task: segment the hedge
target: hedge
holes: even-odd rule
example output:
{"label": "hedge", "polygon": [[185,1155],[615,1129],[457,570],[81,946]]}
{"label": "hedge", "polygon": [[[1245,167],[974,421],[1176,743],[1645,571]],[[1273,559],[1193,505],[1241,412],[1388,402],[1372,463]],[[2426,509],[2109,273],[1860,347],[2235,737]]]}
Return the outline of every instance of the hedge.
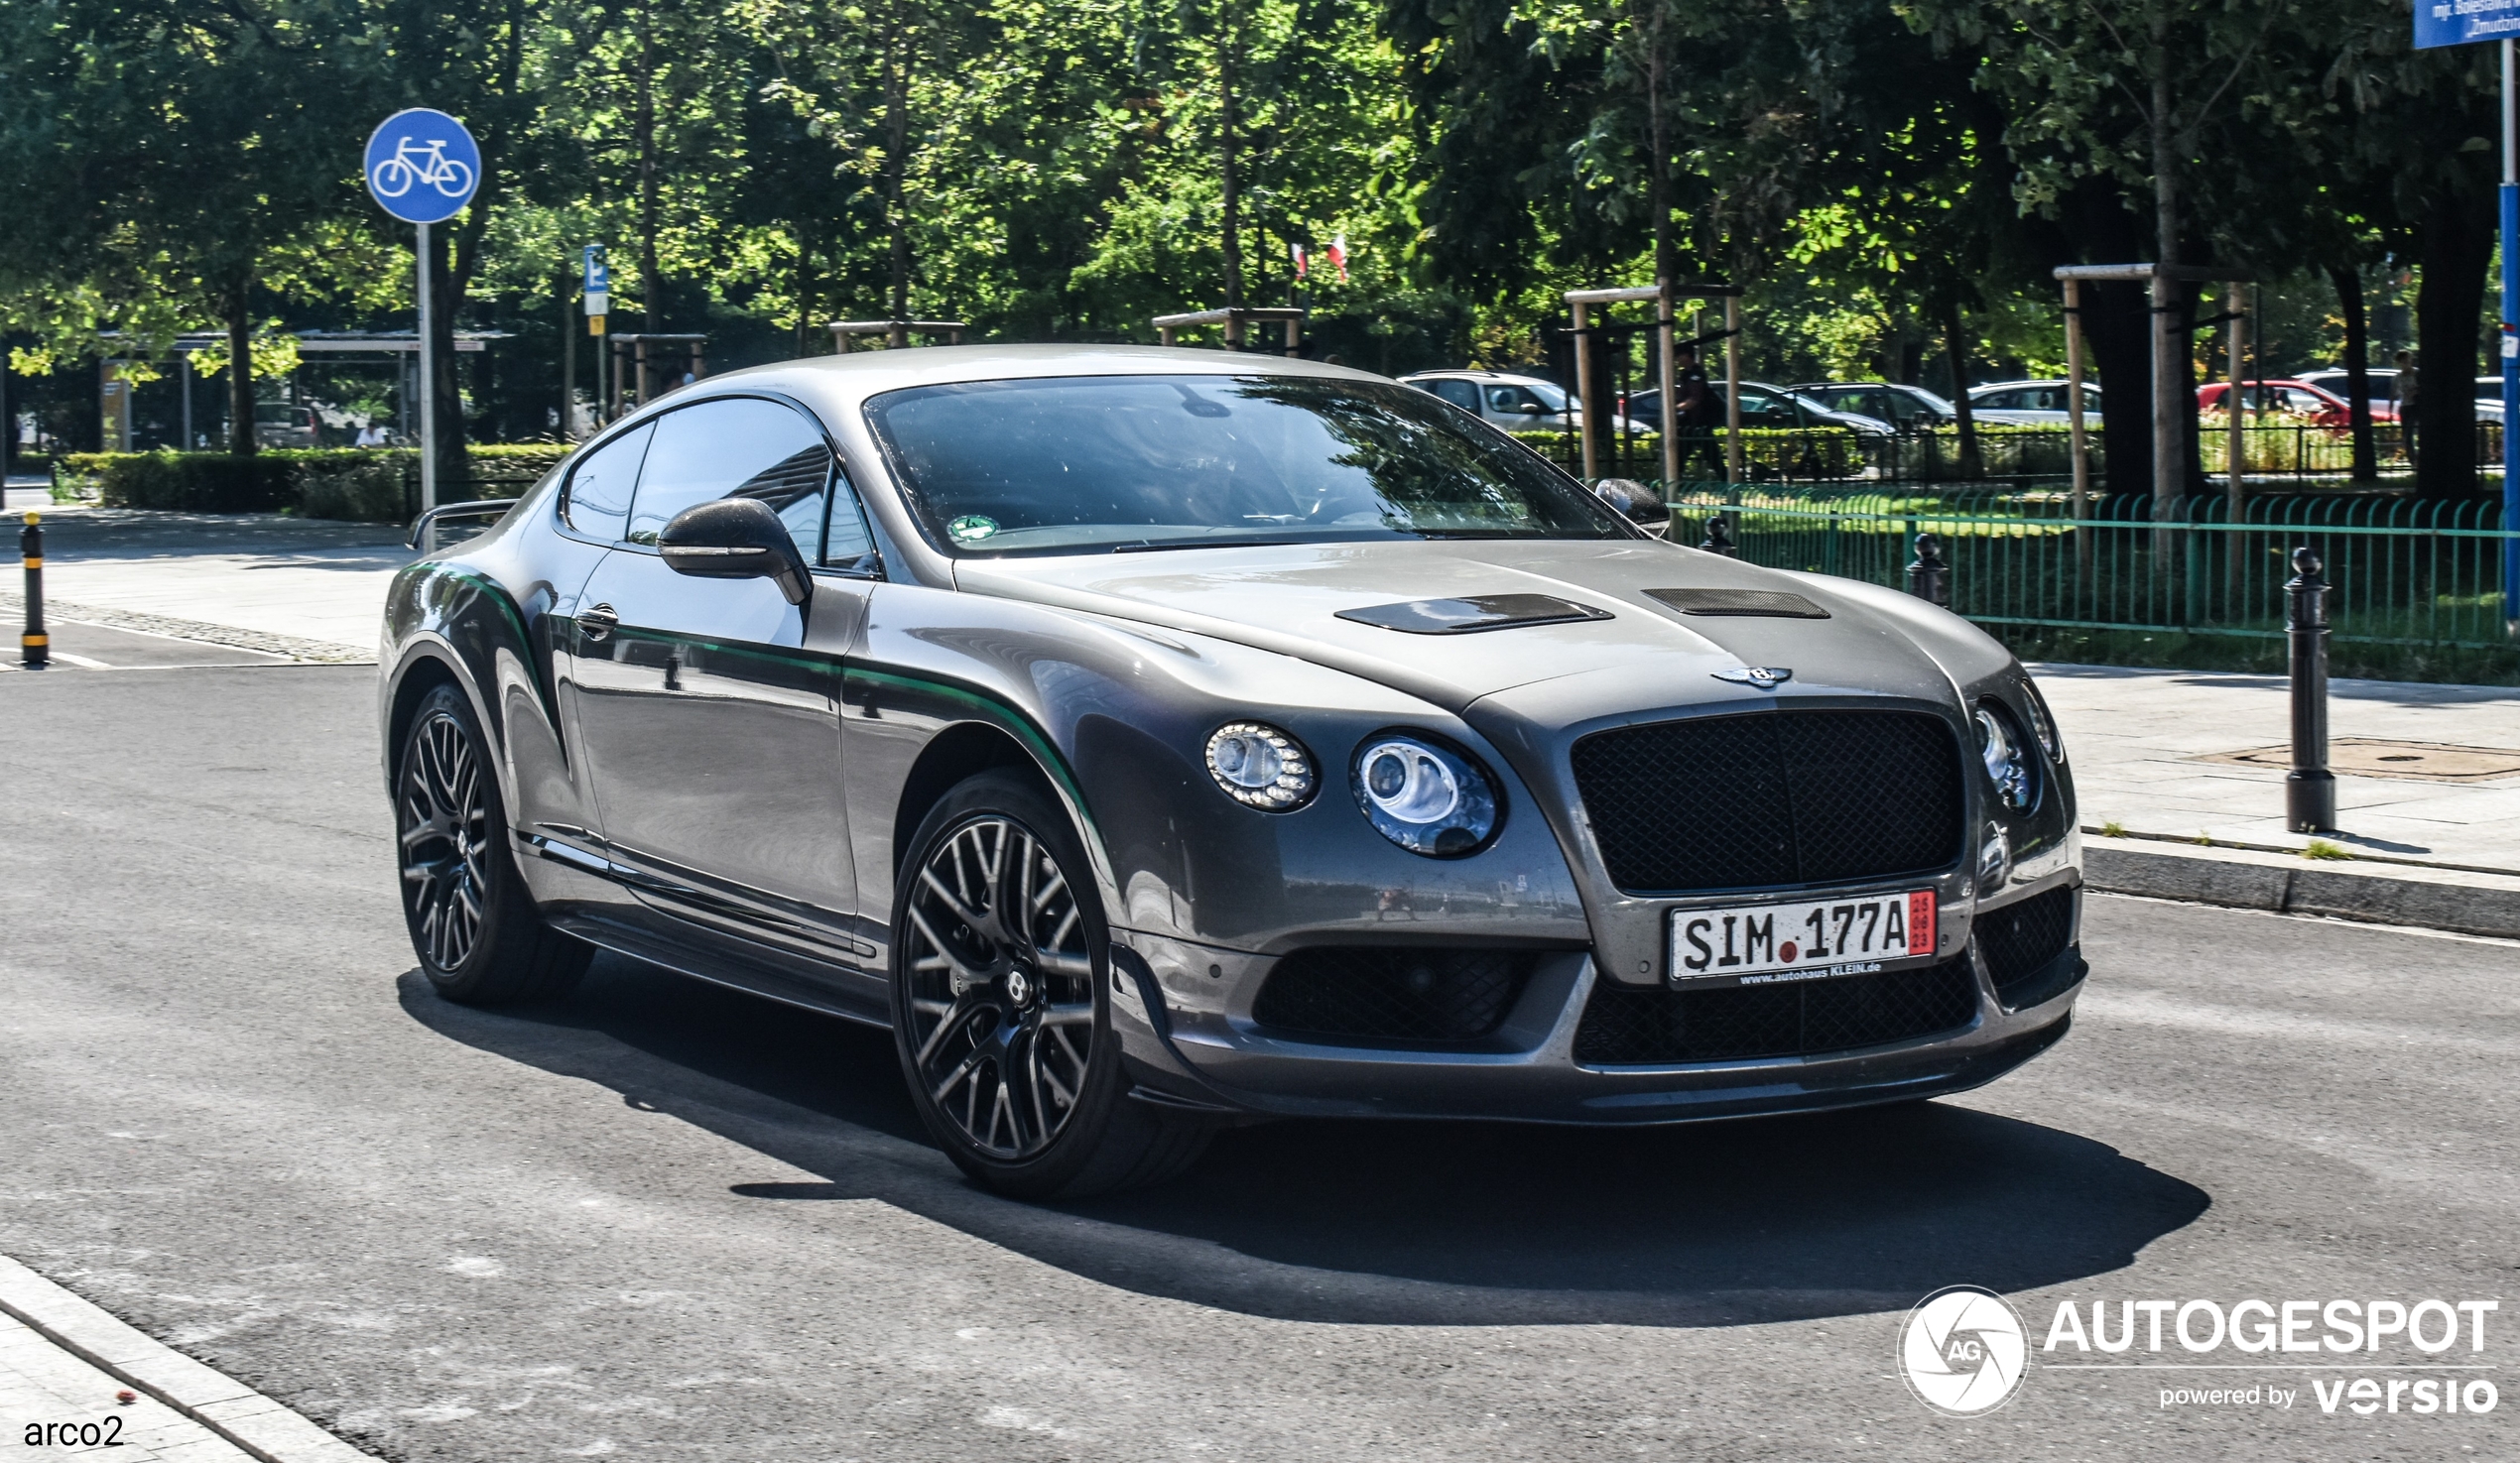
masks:
{"label": "hedge", "polygon": [[[97,501],[109,507],[223,513],[282,512],[315,518],[394,523],[407,521],[417,500],[417,453],[409,449],[266,449],[246,458],[223,452],[79,453],[63,457],[60,477],[65,485],[94,491]],[[502,444],[471,447],[467,474],[440,481],[440,499],[448,502],[516,495],[571,450],[564,444]]]}

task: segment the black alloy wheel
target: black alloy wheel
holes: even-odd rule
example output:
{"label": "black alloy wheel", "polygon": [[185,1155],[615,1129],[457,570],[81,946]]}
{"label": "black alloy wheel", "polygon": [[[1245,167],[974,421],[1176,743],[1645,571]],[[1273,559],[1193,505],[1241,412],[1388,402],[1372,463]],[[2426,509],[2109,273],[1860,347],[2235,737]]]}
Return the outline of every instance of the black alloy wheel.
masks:
{"label": "black alloy wheel", "polygon": [[1042,789],[1011,773],[990,771],[956,786],[921,822],[897,886],[893,964],[895,1044],[915,1103],[940,1146],[971,1176],[1004,1193],[1027,1198],[1071,1197],[1155,1182],[1184,1168],[1204,1149],[1210,1130],[1179,1123],[1127,1094],[1105,984],[1110,978],[1109,941],[1097,894],[1070,819]]}
{"label": "black alloy wheel", "polygon": [[441,996],[469,1004],[498,1004],[558,995],[575,982],[590,962],[592,947],[546,925],[514,861],[498,779],[470,704],[458,687],[447,683],[432,690],[415,710],[401,742],[393,779],[398,862],[407,923],[422,970]]}
{"label": "black alloy wheel", "polygon": [[907,903],[910,1036],[918,1082],[968,1144],[991,1158],[1004,1161],[1028,1159],[1047,1150],[1076,1114],[1096,1037],[1093,956],[1075,892],[1039,835],[1010,815],[982,812],[955,825],[922,861]]}
{"label": "black alloy wheel", "polygon": [[436,707],[417,720],[408,742],[397,798],[402,878],[406,910],[418,951],[435,970],[460,970],[476,945],[489,897],[486,854],[495,850],[482,765],[466,727],[447,708]]}

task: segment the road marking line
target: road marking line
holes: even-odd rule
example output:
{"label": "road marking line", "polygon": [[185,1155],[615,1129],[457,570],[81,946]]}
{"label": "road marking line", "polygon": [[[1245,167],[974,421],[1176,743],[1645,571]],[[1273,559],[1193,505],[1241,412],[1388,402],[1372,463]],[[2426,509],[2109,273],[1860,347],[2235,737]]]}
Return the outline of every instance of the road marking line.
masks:
{"label": "road marking line", "polygon": [[0,1310],[63,1350],[193,1419],[262,1463],[373,1463],[373,1459],[301,1414],[158,1341],[8,1257],[0,1256]]}

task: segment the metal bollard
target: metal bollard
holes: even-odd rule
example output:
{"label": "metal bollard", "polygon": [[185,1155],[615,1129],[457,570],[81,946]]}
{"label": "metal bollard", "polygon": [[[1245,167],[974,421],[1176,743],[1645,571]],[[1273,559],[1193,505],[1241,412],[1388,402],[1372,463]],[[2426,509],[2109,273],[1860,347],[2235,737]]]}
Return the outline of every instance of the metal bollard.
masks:
{"label": "metal bollard", "polygon": [[1737,547],[1733,540],[1731,526],[1721,514],[1715,514],[1706,519],[1704,537],[1698,547],[1701,551],[1707,551],[1733,558],[1739,557]]}
{"label": "metal bollard", "polygon": [[2332,830],[2336,820],[2335,783],[2329,766],[2328,690],[2328,645],[2330,629],[2326,600],[2328,588],[2320,555],[2305,545],[2291,555],[2296,574],[2285,586],[2291,692],[2292,769],[2286,780],[2287,829],[2305,834]]}
{"label": "metal bollard", "polygon": [[1951,571],[1938,536],[1927,531],[1916,534],[1914,545],[1916,556],[1906,567],[1906,589],[1909,594],[1948,609],[1952,599]]}
{"label": "metal bollard", "polygon": [[22,664],[29,669],[46,669],[49,665],[49,640],[44,623],[42,583],[43,559],[43,535],[38,511],[29,510],[25,515],[20,537],[20,545],[24,565],[25,626],[22,636]]}

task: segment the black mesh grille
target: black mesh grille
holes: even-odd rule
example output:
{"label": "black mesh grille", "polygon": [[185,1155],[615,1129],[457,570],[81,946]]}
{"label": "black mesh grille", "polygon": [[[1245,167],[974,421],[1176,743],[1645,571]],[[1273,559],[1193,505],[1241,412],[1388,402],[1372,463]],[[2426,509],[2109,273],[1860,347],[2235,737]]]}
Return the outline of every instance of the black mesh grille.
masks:
{"label": "black mesh grille", "polygon": [[1597,983],[1589,999],[1575,1041],[1575,1060],[1588,1065],[1648,1064],[1807,1055],[1851,1049],[1965,1028],[1977,1014],[1976,987],[1967,959],[1961,957],[1932,967],[1780,985],[1680,992]]}
{"label": "black mesh grille", "polygon": [[1613,884],[1631,894],[1661,894],[1848,881],[1928,872],[1952,865],[1962,848],[1963,797],[1958,747],[1947,724],[1933,714],[1854,710],[1793,710],[1654,723],[1599,732],[1576,743],[1571,756],[1579,792]]}
{"label": "black mesh grille", "polygon": [[1474,1039],[1494,1033],[1520,993],[1537,957],[1529,953],[1407,947],[1318,947],[1290,953],[1267,978],[1253,1007],[1253,1018],[1261,1025],[1290,1033],[1367,1039],[1443,1042]]}
{"label": "black mesh grille", "polygon": [[2071,973],[2051,973],[2049,968],[2070,943],[2075,897],[2071,888],[2059,888],[1999,909],[1979,912],[1972,924],[1973,934],[1998,992],[2008,1006],[2035,1005],[2071,982]]}

